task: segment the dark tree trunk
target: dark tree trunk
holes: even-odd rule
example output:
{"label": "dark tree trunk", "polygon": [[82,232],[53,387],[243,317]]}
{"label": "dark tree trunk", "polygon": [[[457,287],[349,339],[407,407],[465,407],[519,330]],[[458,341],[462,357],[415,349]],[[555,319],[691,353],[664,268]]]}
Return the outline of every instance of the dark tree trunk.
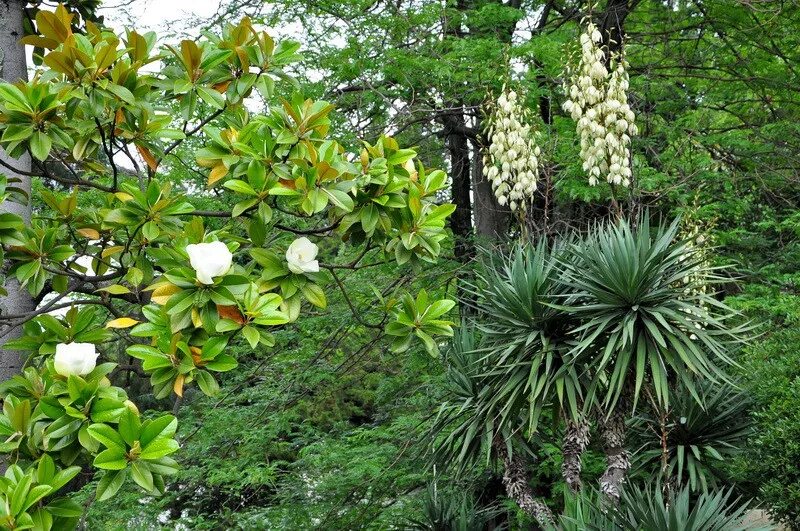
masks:
{"label": "dark tree trunk", "polygon": [[581,478],[582,464],[582,456],[586,449],[589,443],[589,433],[590,425],[587,419],[584,418],[577,422],[570,419],[566,419],[566,424],[562,448],[563,459],[562,468],[562,475],[569,488],[574,492],[580,491],[582,484]]}
{"label": "dark tree trunk", "polygon": [[603,38],[603,44],[610,53],[605,57],[609,61],[611,55],[621,50],[624,43],[624,23],[626,18],[632,9],[632,4],[637,0],[609,0],[599,22],[599,29]]}
{"label": "dark tree trunk", "polygon": [[449,116],[446,121],[446,143],[450,160],[452,185],[451,190],[452,200],[456,206],[456,211],[451,215],[450,222],[455,240],[455,254],[457,259],[463,262],[471,260],[474,255],[474,246],[472,240],[472,215],[470,191],[470,152],[468,138],[464,133],[458,130],[466,127],[463,115]]}
{"label": "dark tree trunk", "polygon": [[[11,82],[27,79],[27,66],[24,46],[18,41],[24,36],[23,26],[25,1],[19,0],[0,0],[0,55],[0,79]],[[4,287],[9,294],[0,298],[0,314],[21,314],[33,311],[35,306],[33,298],[21,287],[14,277],[10,276],[5,279]],[[3,335],[0,339],[0,381],[4,381],[20,371],[22,360],[20,353],[2,348],[5,342],[20,335],[21,327],[11,330],[0,330]],[[5,201],[0,206],[0,212],[13,213],[23,218],[26,224],[30,223],[31,215],[30,201],[26,205]],[[17,159],[12,159],[0,148],[0,158],[5,163],[24,172],[29,172],[31,167],[30,159],[27,155]],[[16,174],[5,168],[1,170],[10,178],[19,179],[14,185],[20,188],[29,196],[31,189],[31,177],[24,175]]]}
{"label": "dark tree trunk", "polygon": [[479,239],[491,242],[504,240],[509,228],[511,213],[507,207],[502,207],[497,202],[491,184],[485,177],[481,149],[479,142],[473,142],[473,149],[472,179],[473,187],[473,205],[475,221],[475,229],[476,235]]}
{"label": "dark tree trunk", "polygon": [[498,456],[503,462],[504,468],[503,481],[508,497],[514,501],[528,515],[535,519],[542,527],[547,528],[553,525],[554,519],[550,508],[542,501],[536,498],[530,485],[525,460],[517,453],[510,456],[505,442],[497,440],[494,445]]}

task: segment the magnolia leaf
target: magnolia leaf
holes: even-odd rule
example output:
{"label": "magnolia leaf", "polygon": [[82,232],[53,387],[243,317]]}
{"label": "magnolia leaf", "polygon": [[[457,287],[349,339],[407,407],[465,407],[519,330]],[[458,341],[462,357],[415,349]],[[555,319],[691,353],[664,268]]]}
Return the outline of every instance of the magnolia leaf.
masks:
{"label": "magnolia leaf", "polygon": [[131,293],[131,290],[125,286],[117,284],[97,289],[96,291],[106,292],[113,295],[118,295]]}
{"label": "magnolia leaf", "polygon": [[108,322],[105,326],[108,328],[122,329],[131,327],[140,322],[129,317],[121,317]]}
{"label": "magnolia leaf", "polygon": [[157,171],[158,166],[158,162],[156,159],[147,147],[136,144],[137,151],[138,151],[148,166],[153,172]]}
{"label": "magnolia leaf", "polygon": [[162,305],[166,305],[172,295],[181,291],[182,291],[180,287],[168,283],[166,284],[162,284],[155,288],[152,292],[151,297],[151,301],[157,304]]}
{"label": "magnolia leaf", "polygon": [[218,165],[214,166],[210,173],[208,178],[207,185],[210,187],[220,180],[226,176],[228,172],[228,168],[224,164],[220,163]]}
{"label": "magnolia leaf", "polygon": [[179,374],[176,378],[173,384],[173,390],[176,395],[180,397],[183,397],[183,392],[185,379],[185,375]]}
{"label": "magnolia leaf", "polygon": [[92,240],[96,240],[100,238],[100,234],[97,230],[90,228],[82,228],[77,230],[77,233],[87,238]]}
{"label": "magnolia leaf", "polygon": [[115,470],[117,471],[108,470],[100,480],[97,487],[96,496],[96,501],[103,501],[114,496],[124,482],[127,477],[127,470]]}
{"label": "magnolia leaf", "polygon": [[218,315],[222,319],[228,319],[233,321],[241,325],[246,323],[246,319],[239,310],[237,306],[231,305],[223,305],[217,304],[216,307]]}

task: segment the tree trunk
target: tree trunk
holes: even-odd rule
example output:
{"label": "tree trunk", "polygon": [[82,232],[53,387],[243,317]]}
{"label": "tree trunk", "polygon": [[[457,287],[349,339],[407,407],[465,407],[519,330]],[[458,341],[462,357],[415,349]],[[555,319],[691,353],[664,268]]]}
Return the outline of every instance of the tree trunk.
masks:
{"label": "tree trunk", "polygon": [[504,468],[503,481],[508,497],[518,504],[525,513],[533,518],[543,527],[547,528],[553,525],[554,519],[550,508],[543,502],[534,496],[533,490],[530,486],[524,459],[518,453],[510,456],[504,441],[497,440],[495,446],[498,456],[503,462]]}
{"label": "tree trunk", "polygon": [[[23,24],[25,1],[19,0],[0,0],[0,79],[11,82],[27,79],[27,66],[24,46],[18,41],[24,36]],[[32,298],[12,276],[5,279],[4,288],[9,292],[7,296],[0,298],[0,314],[19,314],[32,311],[35,305]],[[0,381],[4,381],[19,372],[22,365],[22,358],[19,352],[6,350],[0,344]],[[26,224],[30,224],[31,214],[30,200],[26,205],[6,201],[0,204],[0,212],[16,214],[23,218]],[[29,172],[31,167],[30,158],[26,155],[18,159],[12,159],[0,148],[0,160],[22,171]],[[2,168],[2,172],[10,178],[20,179],[13,185],[20,188],[29,196],[31,191],[31,177],[17,174]],[[19,328],[3,336],[2,343],[21,334],[21,329]]]}
{"label": "tree trunk", "polygon": [[481,150],[479,145],[476,141],[473,145],[474,152],[472,169],[473,199],[476,237],[492,242],[504,240],[509,229],[510,211],[507,207],[500,206],[496,200],[490,183],[486,178],[483,172],[483,163]]}
{"label": "tree trunk", "polygon": [[609,0],[599,22],[599,29],[603,38],[603,44],[609,52],[606,57],[606,61],[610,60],[612,54],[619,52],[623,47],[625,35],[624,32],[624,22],[633,7],[630,4],[629,0]]}
{"label": "tree trunk", "polygon": [[624,392],[610,414],[601,413],[599,421],[599,430],[606,459],[606,469],[600,479],[600,491],[616,505],[619,501],[622,487],[625,481],[630,465],[630,453],[625,449],[626,434],[625,414],[628,402]]}
{"label": "tree trunk", "polygon": [[562,471],[562,475],[569,488],[574,492],[580,491],[582,486],[581,478],[582,462],[582,456],[586,449],[589,443],[589,422],[584,418],[577,422],[568,418],[566,421],[565,433],[563,439],[562,452],[563,456]]}
{"label": "tree trunk", "polygon": [[447,149],[449,154],[452,185],[451,190],[452,200],[456,206],[456,211],[451,215],[450,222],[455,240],[455,257],[462,262],[468,262],[474,255],[474,247],[472,241],[472,215],[470,191],[470,153],[468,139],[464,133],[456,131],[458,127],[465,127],[463,114],[448,117],[445,124]]}

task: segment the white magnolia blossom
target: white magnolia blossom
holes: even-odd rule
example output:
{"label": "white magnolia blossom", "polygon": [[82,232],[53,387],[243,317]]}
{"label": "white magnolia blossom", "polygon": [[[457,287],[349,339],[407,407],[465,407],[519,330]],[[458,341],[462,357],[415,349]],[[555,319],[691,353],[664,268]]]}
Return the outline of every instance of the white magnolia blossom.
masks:
{"label": "white magnolia blossom", "polygon": [[590,184],[595,186],[603,176],[609,183],[628,186],[632,175],[630,164],[630,147],[631,137],[639,132],[634,122],[635,115],[628,104],[627,97],[629,82],[627,71],[628,65],[621,53],[612,57],[610,73],[606,67],[605,54],[600,45],[603,38],[593,22],[588,22],[580,38],[581,51],[577,67],[566,72],[565,90],[567,98],[562,107],[577,123],[577,132],[580,139],[580,155],[583,162],[583,169],[588,173]]}
{"label": "white magnolia blossom", "polygon": [[539,159],[541,152],[536,142],[540,134],[529,125],[526,111],[520,103],[517,93],[504,87],[494,107],[493,114],[489,117],[487,131],[490,142],[488,149],[483,158],[484,174],[491,184],[500,205],[508,204],[512,210],[525,207],[535,192],[539,173]]}
{"label": "white magnolia blossom", "polygon": [[191,267],[195,270],[197,280],[203,284],[213,284],[213,277],[223,276],[231,269],[232,263],[232,254],[224,243],[215,240],[215,242],[194,244],[187,245],[186,250],[189,257]]}
{"label": "white magnolia blossom", "polygon": [[299,274],[319,271],[319,264],[316,258],[318,251],[318,246],[305,237],[302,237],[295,240],[288,248],[286,252],[286,258],[288,265],[290,271],[296,274]]}
{"label": "white magnolia blossom", "polygon": [[98,355],[96,351],[96,346],[92,343],[60,343],[56,345],[56,351],[54,359],[54,367],[57,373],[64,376],[76,375],[81,376],[88,374],[95,368]]}

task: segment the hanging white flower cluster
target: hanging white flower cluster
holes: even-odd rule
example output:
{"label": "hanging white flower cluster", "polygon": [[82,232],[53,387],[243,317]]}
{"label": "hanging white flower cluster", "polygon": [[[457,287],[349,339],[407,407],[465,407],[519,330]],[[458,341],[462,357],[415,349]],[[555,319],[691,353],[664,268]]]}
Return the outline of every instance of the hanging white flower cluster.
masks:
{"label": "hanging white flower cluster", "polygon": [[517,93],[504,87],[487,122],[487,135],[491,143],[483,158],[484,174],[491,184],[499,204],[503,205],[508,204],[513,212],[519,208],[525,209],[528,202],[533,196],[539,174],[539,159],[541,151],[537,143],[539,134],[529,123],[527,112],[520,103]]}
{"label": "hanging white flower cluster", "polygon": [[600,32],[590,20],[580,38],[580,60],[574,70],[568,69],[565,78],[565,91],[568,96],[562,107],[577,123],[577,132],[580,138],[580,155],[583,162],[583,168],[589,175],[590,185],[595,186],[603,175],[609,183],[628,186],[632,175],[630,164],[630,137],[638,133],[634,114],[627,102],[627,92],[629,85],[627,63],[621,54],[612,57],[609,71],[605,64],[605,54],[600,45],[602,37]]}

